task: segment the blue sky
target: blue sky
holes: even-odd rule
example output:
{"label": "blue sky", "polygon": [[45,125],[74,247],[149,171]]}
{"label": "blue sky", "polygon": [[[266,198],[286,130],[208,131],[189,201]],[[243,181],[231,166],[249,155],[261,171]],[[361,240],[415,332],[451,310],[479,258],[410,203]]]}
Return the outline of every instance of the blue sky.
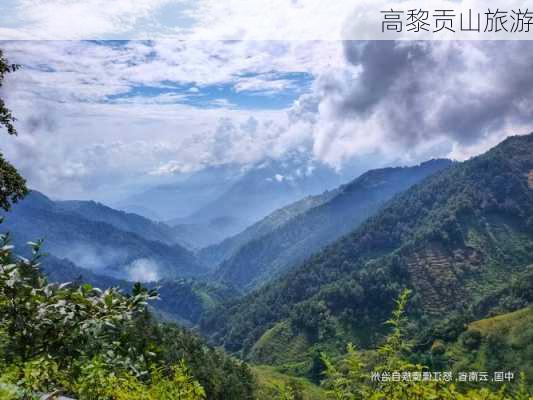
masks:
{"label": "blue sky", "polygon": [[[204,86],[198,85],[194,82],[184,83],[168,81],[161,82],[161,86],[140,85],[132,87],[126,92],[108,96],[105,101],[112,102],[119,102],[134,98],[143,97],[147,100],[160,98],[165,95],[175,95],[173,101],[171,96],[168,96],[168,102],[179,103],[201,108],[215,108],[228,106],[245,110],[264,109],[283,109],[288,107],[301,95],[309,91],[313,78],[311,74],[305,72],[277,73],[273,72],[270,77],[265,78],[264,75],[250,73],[237,76],[236,80],[242,78],[252,80],[262,81],[265,87],[259,87],[253,90],[240,90],[238,83],[231,82]],[[277,84],[284,89],[274,90],[268,87],[268,83]]]}
{"label": "blue sky", "polygon": [[[179,103],[202,108],[213,108],[227,106],[242,109],[281,109],[289,107],[299,96],[309,91],[314,76],[306,71],[296,71],[288,72],[272,70],[259,73],[244,70],[236,71],[230,80],[214,84],[202,84],[202,82],[164,80],[154,85],[132,85],[127,91],[107,96],[104,101],[113,102],[128,101],[142,96],[148,101],[152,100],[157,101],[158,98],[165,97],[167,103]],[[105,46],[114,49],[125,49],[131,41],[115,40],[91,42],[101,46]],[[144,61],[154,60],[157,56],[155,52],[146,55]],[[42,64],[36,67],[53,72],[53,66]],[[217,59],[217,54],[211,54],[210,57]],[[149,46],[151,41],[144,42]]]}

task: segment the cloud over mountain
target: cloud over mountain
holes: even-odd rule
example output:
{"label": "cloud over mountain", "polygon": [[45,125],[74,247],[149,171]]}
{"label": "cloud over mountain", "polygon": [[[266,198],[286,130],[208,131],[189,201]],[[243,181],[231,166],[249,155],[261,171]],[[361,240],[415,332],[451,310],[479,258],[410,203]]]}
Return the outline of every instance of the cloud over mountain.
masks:
{"label": "cloud over mountain", "polygon": [[341,163],[350,157],[376,153],[389,157],[400,151],[404,156],[416,158],[422,153],[454,156],[462,158],[479,152],[478,145],[488,147],[503,136],[513,133],[527,133],[533,111],[532,80],[527,66],[533,57],[533,45],[529,42],[402,42],[382,41],[364,42],[350,41],[343,44],[348,65],[345,69],[326,71],[316,79],[314,89],[315,106],[319,116],[314,123],[314,149],[318,156],[334,163]]}
{"label": "cloud over mountain", "polygon": [[226,163],[249,165],[267,158],[282,159],[289,153],[301,152],[340,169],[348,167],[356,171],[378,166],[413,163],[432,157],[452,157],[462,159],[485,150],[509,134],[526,133],[533,129],[530,69],[533,53],[532,42],[362,42],[282,42],[222,41],[214,42],[135,41],[129,42],[4,42],[0,44],[10,59],[23,65],[23,69],[9,76],[2,93],[18,118],[19,138],[0,138],[3,151],[27,177],[33,187],[60,197],[98,198],[103,201],[117,200],[144,186],[172,181],[176,175]]}

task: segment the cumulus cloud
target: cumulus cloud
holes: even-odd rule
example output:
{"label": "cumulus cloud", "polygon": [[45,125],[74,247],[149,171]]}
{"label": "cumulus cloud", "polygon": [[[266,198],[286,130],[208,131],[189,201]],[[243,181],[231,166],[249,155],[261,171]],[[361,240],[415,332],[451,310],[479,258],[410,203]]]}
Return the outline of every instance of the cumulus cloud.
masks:
{"label": "cumulus cloud", "polygon": [[[247,166],[267,158],[277,159],[299,152],[338,168],[360,170],[389,164],[406,164],[446,156],[463,159],[483,151],[509,134],[528,133],[532,128],[533,80],[530,76],[533,54],[533,42],[201,42],[155,41],[122,43],[66,42],[5,42],[1,44],[9,58],[24,65],[24,69],[9,75],[1,93],[18,118],[19,137],[12,139],[0,134],[2,150],[27,178],[32,187],[61,198],[91,198],[103,201],[116,201],[147,185],[170,182],[176,174],[189,173],[210,166],[231,163]],[[293,94],[294,102],[285,108],[262,106],[261,101],[286,96],[295,84],[303,93]],[[260,93],[252,109],[238,103],[240,97]],[[313,83],[305,87],[291,77],[306,74]],[[206,100],[203,104],[192,103],[190,98]],[[233,97],[217,96],[224,90]]]}
{"label": "cumulus cloud", "polygon": [[460,143],[469,144],[475,142],[489,132],[502,128],[508,120],[522,122],[531,116],[531,107],[533,80],[526,66],[533,61],[533,47],[530,42],[470,42],[466,43],[450,42],[368,42],[364,44],[349,42],[345,46],[348,60],[353,64],[362,68],[362,72],[353,86],[339,104],[338,114],[363,118],[375,112],[380,113],[387,133],[396,141],[411,145],[419,143],[435,136],[444,135]]}
{"label": "cumulus cloud", "polygon": [[[533,111],[533,85],[528,66],[533,60],[533,44],[529,42],[344,42],[346,59],[351,65],[339,70],[326,72],[316,79],[313,95],[306,99],[307,104],[318,111],[313,123],[314,150],[318,157],[337,165],[352,157],[377,154],[394,159],[416,159],[430,155],[453,155],[463,158],[478,152],[488,145],[512,133],[527,133]],[[306,119],[306,109],[297,103],[298,113]]]}

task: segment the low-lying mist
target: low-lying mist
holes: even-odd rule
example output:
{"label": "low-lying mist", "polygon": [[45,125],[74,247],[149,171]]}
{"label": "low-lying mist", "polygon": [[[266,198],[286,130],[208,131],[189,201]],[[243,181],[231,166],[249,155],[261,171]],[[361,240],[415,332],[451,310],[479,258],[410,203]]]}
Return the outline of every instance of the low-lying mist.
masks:
{"label": "low-lying mist", "polygon": [[83,243],[75,243],[68,246],[63,246],[52,249],[52,253],[67,259],[78,266],[98,274],[109,276],[135,282],[153,282],[160,279],[160,268],[155,260],[148,258],[137,258],[133,260],[131,256],[125,251],[107,246],[96,246]]}

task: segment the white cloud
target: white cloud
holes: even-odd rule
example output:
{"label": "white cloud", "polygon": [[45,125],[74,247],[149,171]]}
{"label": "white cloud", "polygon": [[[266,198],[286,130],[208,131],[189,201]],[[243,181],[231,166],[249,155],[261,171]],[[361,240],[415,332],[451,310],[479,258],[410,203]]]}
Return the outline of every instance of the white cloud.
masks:
{"label": "white cloud", "polygon": [[40,96],[63,101],[100,101],[106,97],[123,93],[136,86],[144,85],[168,89],[168,81],[194,85],[188,91],[196,94],[203,86],[219,84],[233,84],[237,91],[281,90],[292,85],[291,80],[278,78],[280,73],[304,72],[315,75],[334,65],[342,65],[344,60],[341,43],[323,42],[231,42],[209,41],[178,41],[162,40],[153,42],[126,42],[121,45],[103,45],[92,42],[58,41],[2,42],[2,47],[11,60],[27,66],[12,79],[19,77],[27,83],[28,88],[38,92]]}
{"label": "white cloud", "polygon": [[[7,78],[3,94],[18,119],[19,138],[0,137],[4,152],[23,172],[32,187],[59,197],[95,198],[104,201],[122,196],[134,187],[167,178],[173,173],[196,170],[206,165],[227,162],[247,163],[256,161],[272,151],[279,153],[287,150],[276,144],[276,137],[283,135],[286,116],[283,110],[242,110],[225,98],[208,99],[205,104],[217,108],[200,108],[185,104],[189,99],[200,95],[205,85],[218,84],[232,85],[244,74],[259,72],[258,62],[263,70],[284,72],[305,71],[312,57],[303,57],[295,64],[290,63],[292,51],[303,54],[302,44],[294,45],[283,44],[175,42],[162,41],[153,43],[135,42],[114,46],[85,42],[4,42],[1,46],[11,61],[23,64],[23,68]],[[185,89],[181,92],[164,92],[154,96],[134,90],[146,87],[169,88],[168,80],[192,85],[195,90]],[[312,42],[308,51],[321,53],[321,47]],[[272,57],[272,53],[280,54],[279,60]],[[131,91],[136,94],[123,96]]]}
{"label": "white cloud", "polygon": [[315,78],[312,93],[301,97],[290,112],[291,121],[308,121],[311,126],[313,150],[316,157],[336,167],[340,167],[354,159],[379,159],[384,163],[411,163],[429,158],[446,156],[463,159],[481,152],[510,134],[528,133],[532,130],[533,100],[530,90],[533,84],[527,65],[533,57],[533,46],[530,41],[512,42],[345,42],[346,57],[351,64],[324,72]]}
{"label": "white cloud", "polygon": [[[462,39],[479,39],[480,35],[457,29],[455,34],[433,33],[433,28],[426,34],[415,34],[407,29],[391,37],[381,30],[382,10],[408,10],[421,8],[431,12],[438,9],[452,9],[457,15],[470,9],[483,15],[487,10],[487,2],[480,0],[441,0],[431,2],[431,7],[414,0],[339,0],[332,2],[316,0],[115,0],[111,2],[102,0],[4,0],[0,7],[0,23],[6,24],[0,28],[0,38],[5,39],[21,38],[26,39],[132,39],[161,38],[189,40],[333,40],[406,39]],[[525,8],[521,0],[491,1],[491,9],[509,10]],[[520,34],[482,32],[484,39],[512,38],[529,39],[528,35]]]}
{"label": "white cloud", "polygon": [[262,75],[250,77],[244,77],[238,78],[234,86],[237,93],[244,92],[259,92],[263,94],[273,95],[280,92],[290,89],[296,89],[294,82],[288,79],[277,79],[274,77],[270,78],[268,73],[267,75]]}
{"label": "white cloud", "polygon": [[154,282],[159,280],[160,276],[158,270],[158,265],[153,260],[145,258],[141,258],[134,261],[127,269],[128,276],[128,280],[134,282]]}
{"label": "white cloud", "polygon": [[[49,106],[46,114],[56,121],[52,132],[42,123],[30,131],[26,123],[33,115],[34,103],[24,102],[9,102],[20,121],[18,137],[0,136],[3,152],[21,171],[32,187],[59,198],[90,198],[106,201],[115,200],[127,194],[136,187],[146,184],[166,181],[173,173],[194,171],[209,165],[231,162],[246,164],[261,159],[268,150],[269,133],[260,132],[255,139],[246,129],[249,113],[238,110],[225,109],[224,114],[234,123],[221,130],[220,109],[199,109],[188,106],[168,104],[111,104],[59,105]],[[258,111],[253,114],[260,121],[284,120],[283,111]],[[266,129],[266,125],[261,122],[260,129]]]}
{"label": "white cloud", "polygon": [[[2,94],[18,119],[19,137],[0,136],[3,153],[27,176],[31,186],[57,197],[93,198],[103,201],[117,200],[144,185],[170,181],[175,173],[185,173],[224,163],[251,164],[268,157],[279,158],[292,151],[303,152],[339,168],[354,162],[372,167],[417,162],[434,156],[452,156],[461,159],[477,153],[509,134],[526,133],[531,129],[532,99],[528,90],[532,83],[529,70],[533,56],[533,46],[524,43],[459,42],[441,43],[379,43],[301,42],[198,42],[157,41],[102,45],[90,42],[6,42],[1,44],[10,60],[26,65],[23,69],[8,76]],[[288,109],[244,109],[235,102],[242,96],[259,91],[286,94],[294,83],[288,77],[294,72],[307,74],[313,82],[309,91],[301,94]],[[231,99],[213,96],[213,85],[223,85],[234,92]],[[206,96],[201,108],[187,102]],[[151,94],[146,88],[167,89]],[[182,86],[181,92],[174,90],[177,82]]]}
{"label": "white cloud", "polygon": [[168,93],[164,93],[154,96],[136,96],[120,97],[115,100],[111,101],[112,103],[123,104],[170,104],[183,103],[190,97],[184,94]]}
{"label": "white cloud", "polygon": [[103,0],[49,0],[45,1],[35,0],[17,0],[14,6],[6,5],[5,12],[21,24],[19,29],[12,29],[2,33],[7,35],[11,32],[15,37],[23,35],[32,39],[64,39],[97,38],[107,34],[123,34],[131,31],[141,19],[149,18],[159,9],[173,0],[116,0],[111,2]]}
{"label": "white cloud", "polygon": [[18,38],[33,39],[57,39],[104,38],[109,39],[126,38],[143,39],[147,37],[165,37],[187,39],[261,39],[332,39],[337,40],[341,38],[344,18],[355,8],[352,0],[340,0],[327,5],[319,0],[296,1],[292,0],[228,0],[224,1],[204,0],[116,0],[112,2],[101,0],[15,0],[0,7],[0,11],[7,16],[11,22],[9,27],[4,27],[0,32],[4,39]]}
{"label": "white cloud", "polygon": [[237,107],[236,104],[235,104],[224,98],[219,98],[221,99],[216,99],[209,101],[209,105],[216,107],[227,108],[225,109],[231,108],[235,108]]}

